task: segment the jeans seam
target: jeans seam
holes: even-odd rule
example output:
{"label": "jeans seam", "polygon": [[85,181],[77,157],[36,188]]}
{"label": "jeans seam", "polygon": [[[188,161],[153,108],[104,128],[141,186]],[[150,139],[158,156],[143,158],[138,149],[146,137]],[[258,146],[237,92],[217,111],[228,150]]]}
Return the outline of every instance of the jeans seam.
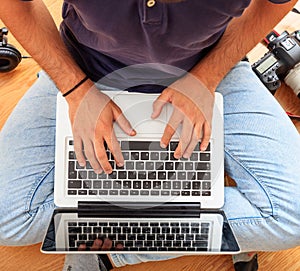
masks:
{"label": "jeans seam", "polygon": [[[243,167],[243,169],[247,171],[253,178],[256,182],[261,188],[264,192],[268,199],[272,210],[270,215],[266,217],[265,215],[264,218],[270,217],[271,216],[275,218],[277,216],[275,211],[276,209],[276,201],[272,199],[272,193],[269,192],[267,188],[267,187],[264,186],[263,183],[257,175],[248,167],[233,154],[231,154],[229,150],[225,147],[224,150],[233,160],[241,166]],[[260,211],[262,214],[262,211],[256,206]]]}
{"label": "jeans seam", "polygon": [[[54,163],[51,163],[51,165],[45,169],[45,171],[41,173],[37,180],[32,187],[27,197],[26,203],[25,206],[25,214],[27,214],[30,218],[34,216],[37,212],[38,211],[32,211],[31,208],[32,202],[35,195],[38,189],[42,184],[45,179],[54,168]],[[46,200],[36,209],[39,209],[46,205],[50,202],[50,200]]]}

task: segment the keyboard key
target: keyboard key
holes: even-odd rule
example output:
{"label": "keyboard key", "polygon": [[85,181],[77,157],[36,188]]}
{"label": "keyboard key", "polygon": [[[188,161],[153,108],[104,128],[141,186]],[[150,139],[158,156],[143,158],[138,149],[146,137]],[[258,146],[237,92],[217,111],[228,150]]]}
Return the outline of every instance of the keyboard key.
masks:
{"label": "keyboard key", "polygon": [[204,181],[203,183],[202,181],[202,189],[205,190],[210,190],[211,188],[211,182]]}
{"label": "keyboard key", "polygon": [[159,171],[158,174],[158,179],[161,180],[165,180],[166,178],[166,172],[164,171]]}
{"label": "keyboard key", "polygon": [[166,162],[165,165],[165,169],[168,170],[173,170],[174,168],[174,163],[172,162]]}
{"label": "keyboard key", "polygon": [[185,170],[193,170],[193,162],[185,162],[184,167],[185,165]]}
{"label": "keyboard key", "polygon": [[191,182],[187,181],[183,181],[182,183],[182,187],[184,190],[188,190],[191,189]]}
{"label": "keyboard key", "polygon": [[93,188],[96,189],[101,189],[102,187],[102,181],[100,181],[96,180],[98,181],[93,181]]}
{"label": "keyboard key", "polygon": [[197,172],[197,180],[209,180],[211,179],[211,175],[210,172]]}
{"label": "keyboard key", "polygon": [[140,160],[139,153],[137,152],[131,152],[131,160]]}
{"label": "keyboard key", "polygon": [[124,160],[129,160],[129,152],[122,152],[122,153]]}
{"label": "keyboard key", "polygon": [[192,191],[192,196],[200,196],[201,194],[201,192],[199,191]]}
{"label": "keyboard key", "polygon": [[97,190],[89,190],[88,193],[90,195],[97,195]]}
{"label": "keyboard key", "polygon": [[86,189],[91,189],[92,187],[92,182],[90,180],[87,180],[83,181],[83,188]]}
{"label": "keyboard key", "polygon": [[106,189],[111,189],[112,187],[112,182],[110,181],[103,181],[103,188]]}
{"label": "keyboard key", "polygon": [[144,162],[140,161],[137,161],[135,164],[135,169],[138,170],[144,170],[145,166],[144,168]]}
{"label": "keyboard key", "polygon": [[157,191],[152,190],[151,192],[151,196],[159,196],[159,191],[155,190]]}
{"label": "keyboard key", "polygon": [[175,162],[175,169],[178,170],[183,170],[183,162]]}
{"label": "keyboard key", "polygon": [[123,189],[131,189],[131,181],[123,181]]}
{"label": "keyboard key", "polygon": [[125,168],[128,170],[133,170],[134,168],[134,162],[130,161],[125,161]]}
{"label": "keyboard key", "polygon": [[164,163],[162,162],[155,162],[155,169],[158,170],[163,170],[164,168]]}
{"label": "keyboard key", "polygon": [[76,160],[76,158],[75,151],[69,151],[69,159],[72,160]]}
{"label": "keyboard key", "polygon": [[181,195],[184,196],[190,196],[190,191],[181,191]]}
{"label": "keyboard key", "polygon": [[138,171],[138,178],[139,180],[143,180],[147,178],[147,172],[145,171]]}
{"label": "keyboard key", "polygon": [[141,196],[149,196],[150,192],[146,190],[141,190],[140,193]]}
{"label": "keyboard key", "polygon": [[148,161],[146,163],[146,170],[154,170],[154,162]]}
{"label": "keyboard key", "polygon": [[209,191],[203,191],[202,194],[202,196],[211,196],[211,192]]}
{"label": "keyboard key", "polygon": [[196,178],[196,172],[187,172],[187,179],[190,180],[195,180]]}
{"label": "keyboard key", "polygon": [[75,188],[80,189],[82,184],[82,181],[78,180],[80,181],[73,180],[69,180],[68,183],[68,188]]}
{"label": "keyboard key", "polygon": [[113,189],[121,189],[121,186],[122,182],[118,180],[117,181],[113,181]]}
{"label": "keyboard key", "polygon": [[156,179],[156,172],[154,171],[150,172],[152,171],[148,172],[148,179],[149,179],[151,180]]}
{"label": "keyboard key", "polygon": [[108,195],[108,190],[99,190],[99,195]]}
{"label": "keyboard key", "polygon": [[127,178],[127,172],[125,171],[118,171],[118,179],[122,179],[122,180]]}
{"label": "keyboard key", "polygon": [[197,181],[193,181],[195,182],[192,182],[192,188],[195,190],[199,190],[201,187],[201,182]]}
{"label": "keyboard key", "polygon": [[168,180],[175,180],[176,178],[176,172],[174,171],[169,171],[167,176],[168,178]]}
{"label": "keyboard key", "polygon": [[177,190],[175,189],[181,189],[181,182],[179,181],[175,181],[171,184],[173,184],[173,189]]}
{"label": "keyboard key", "polygon": [[160,155],[160,160],[169,160],[169,154],[166,152],[161,152]]}
{"label": "keyboard key", "polygon": [[198,162],[196,162],[195,165],[195,170],[210,170],[210,163]]}
{"label": "keyboard key", "polygon": [[128,179],[136,179],[137,177],[136,171],[128,171]]}
{"label": "keyboard key", "polygon": [[68,195],[77,195],[77,190],[68,190]]}
{"label": "keyboard key", "polygon": [[151,181],[144,181],[143,184],[143,189],[151,189]]}
{"label": "keyboard key", "polygon": [[133,184],[133,189],[140,189],[142,184],[142,182],[140,181],[134,181]]}
{"label": "keyboard key", "polygon": [[170,142],[169,147],[170,147],[170,151],[173,151],[173,153],[176,149],[178,145],[178,142]]}
{"label": "keyboard key", "polygon": [[169,196],[170,195],[170,191],[161,191],[161,196]]}
{"label": "keyboard key", "polygon": [[149,152],[141,152],[141,160],[149,160]]}
{"label": "keyboard key", "polygon": [[134,195],[135,196],[139,195],[139,191],[137,190],[131,190],[130,193],[130,195]]}
{"label": "keyboard key", "polygon": [[68,164],[68,178],[71,179],[77,179],[77,171],[75,169],[75,162],[73,161],[69,161]]}
{"label": "keyboard key", "polygon": [[157,152],[151,152],[150,155],[150,159],[153,160],[159,160],[159,153]]}
{"label": "keyboard key", "polygon": [[153,188],[156,189],[161,189],[161,181],[153,181]]}
{"label": "keyboard key", "polygon": [[163,184],[163,189],[167,189],[167,190],[171,189],[171,182],[169,181],[164,181]]}
{"label": "keyboard key", "polygon": [[200,153],[200,161],[210,161],[210,153]]}
{"label": "keyboard key", "polygon": [[186,180],[186,172],[184,171],[179,171],[177,174],[178,181],[179,180]]}
{"label": "keyboard key", "polygon": [[97,178],[97,174],[93,171],[88,171],[88,179],[96,179]]}

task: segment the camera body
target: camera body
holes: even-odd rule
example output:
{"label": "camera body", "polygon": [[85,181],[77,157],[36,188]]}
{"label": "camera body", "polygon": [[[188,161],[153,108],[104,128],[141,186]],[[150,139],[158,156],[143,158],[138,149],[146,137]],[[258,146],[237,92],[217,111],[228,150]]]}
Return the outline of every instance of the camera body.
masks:
{"label": "camera body", "polygon": [[281,84],[280,80],[284,79],[291,69],[293,69],[296,64],[300,62],[300,29],[290,34],[286,30],[282,34],[270,41],[267,47],[270,50],[264,56],[252,65],[253,70],[268,89],[273,93],[279,88]]}

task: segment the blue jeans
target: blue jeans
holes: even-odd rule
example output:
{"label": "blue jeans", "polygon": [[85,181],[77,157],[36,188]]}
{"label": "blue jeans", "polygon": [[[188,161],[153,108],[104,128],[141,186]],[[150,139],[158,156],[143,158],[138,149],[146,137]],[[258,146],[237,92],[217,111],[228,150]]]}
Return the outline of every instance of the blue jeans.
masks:
{"label": "blue jeans", "polygon": [[[281,107],[253,73],[248,62],[241,62],[231,70],[218,87],[217,91],[222,93],[224,98],[225,156],[225,171],[237,182],[237,187],[226,187],[224,209],[233,230],[243,251],[269,250],[280,250],[300,245],[300,177],[299,173],[300,147],[299,134]],[[39,78],[19,103],[7,121],[0,134],[0,186],[0,245],[26,245],[41,242],[55,206],[53,202],[53,185],[56,109],[56,95],[58,90],[45,73],[41,72]],[[171,256],[144,254],[146,255],[133,255],[113,254],[112,258],[116,266],[152,260],[161,260]]]}

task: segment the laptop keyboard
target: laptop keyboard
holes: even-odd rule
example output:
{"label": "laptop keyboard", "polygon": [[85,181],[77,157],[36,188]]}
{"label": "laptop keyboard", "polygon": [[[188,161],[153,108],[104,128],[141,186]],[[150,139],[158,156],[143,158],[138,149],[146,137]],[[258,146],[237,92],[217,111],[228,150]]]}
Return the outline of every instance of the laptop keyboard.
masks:
{"label": "laptop keyboard", "polygon": [[211,157],[210,144],[205,152],[199,152],[199,143],[189,159],[180,158],[179,160],[174,157],[174,152],[177,146],[178,142],[170,142],[166,149],[160,148],[160,141],[120,141],[122,153],[124,158],[124,167],[117,167],[112,155],[107,149],[107,155],[113,170],[112,174],[96,174],[87,160],[86,168],[82,168],[76,160],[72,139],[68,139],[68,195],[113,196],[147,196],[145,197],[170,196],[211,196]]}
{"label": "laptop keyboard", "polygon": [[123,251],[208,251],[209,249],[211,222],[187,221],[183,222],[156,221],[132,221],[128,222],[120,221],[114,221],[110,220],[110,222],[100,222],[94,221],[84,222],[68,221],[68,234],[69,250],[78,250],[78,248],[81,244],[85,244],[88,251],[96,238],[103,240],[106,238],[112,239],[112,247],[114,247],[118,244],[123,244]]}

